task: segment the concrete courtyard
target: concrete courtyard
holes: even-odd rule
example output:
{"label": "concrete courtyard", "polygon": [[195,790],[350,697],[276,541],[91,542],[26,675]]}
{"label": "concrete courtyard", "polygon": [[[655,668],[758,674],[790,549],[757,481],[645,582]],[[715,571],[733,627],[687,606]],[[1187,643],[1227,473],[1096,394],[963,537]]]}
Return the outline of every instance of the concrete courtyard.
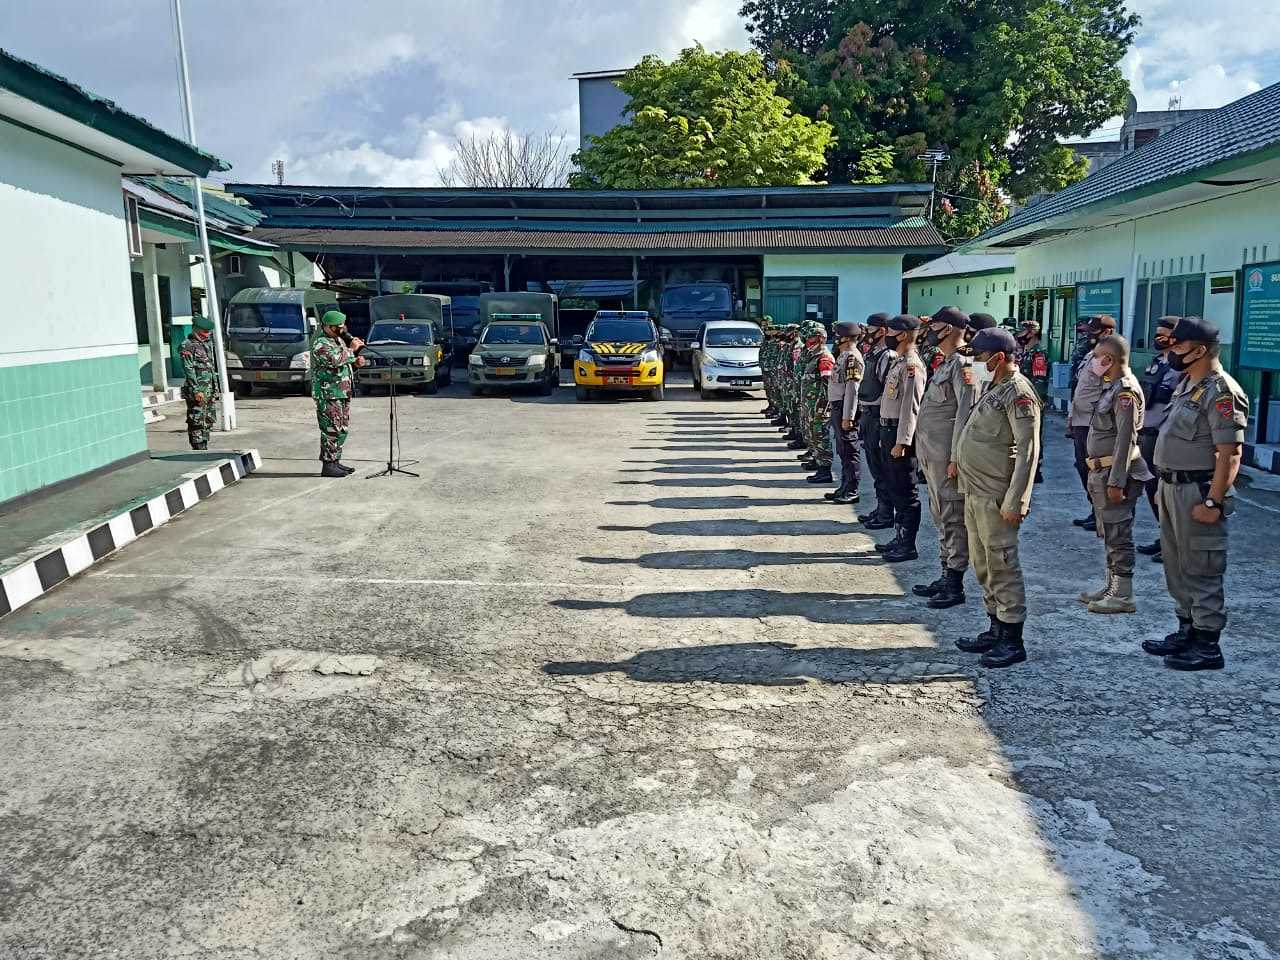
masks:
{"label": "concrete courtyard", "polygon": [[[159,960],[727,958],[998,960],[1090,958],[1253,960],[1280,957],[1280,673],[1273,658],[1280,493],[1245,487],[1233,531],[1225,674],[1174,675],[1137,647],[1174,624],[1159,568],[1140,557],[1138,616],[1089,616],[1074,595],[1100,578],[1101,542],[1068,524],[1085,506],[1054,420],[1047,473],[1022,538],[1032,612],[1026,666],[988,674],[951,642],[984,623],[973,578],[966,607],[935,613],[910,596],[910,585],[937,575],[930,528],[916,564],[883,566],[850,509],[825,505],[749,400],[700,401],[689,388],[670,389],[666,403],[469,396],[458,386],[435,397],[402,399],[402,449],[422,478],[362,479],[386,458],[386,399],[357,399],[348,459],[361,473],[341,482],[316,478],[316,430],[309,400],[268,396],[240,402],[241,431],[212,445],[261,450],[263,469],[0,623],[0,957]],[[184,447],[180,415],[152,427],[153,449]],[[1153,536],[1144,505],[1138,537]]]}

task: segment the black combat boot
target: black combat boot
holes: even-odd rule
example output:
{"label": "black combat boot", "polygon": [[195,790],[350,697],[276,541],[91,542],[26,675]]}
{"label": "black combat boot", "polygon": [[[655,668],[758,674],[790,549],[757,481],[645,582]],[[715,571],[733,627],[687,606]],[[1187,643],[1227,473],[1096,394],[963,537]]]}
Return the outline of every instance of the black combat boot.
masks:
{"label": "black combat boot", "polygon": [[1220,631],[1203,630],[1192,626],[1189,631],[1189,639],[1187,647],[1183,651],[1164,657],[1164,665],[1172,670],[1187,671],[1220,670],[1224,668],[1225,662],[1220,646]]}
{"label": "black combat boot", "polygon": [[345,464],[340,461],[338,461],[337,465],[345,474],[350,475],[355,473],[356,469]]}
{"label": "black combat boot", "polygon": [[787,445],[787,449],[799,450],[803,450],[807,449],[808,444],[800,439],[793,439]]}
{"label": "black combat boot", "polygon": [[947,569],[945,573],[946,581],[941,591],[928,601],[927,606],[933,609],[946,609],[966,602],[964,590],[964,571]]}
{"label": "black combat boot", "polygon": [[777,411],[770,405],[761,411],[761,415],[767,418],[772,418],[776,415]]}
{"label": "black combat boot", "polygon": [[924,598],[932,598],[942,591],[945,584],[948,571],[944,563],[940,576],[929,584],[917,584],[912,587],[912,593],[916,596]]}
{"label": "black combat boot", "polygon": [[842,492],[838,492],[831,502],[836,504],[849,505],[858,503],[859,499],[859,494],[856,488],[846,487]]}
{"label": "black combat boot", "polygon": [[775,426],[781,428],[786,426],[786,422],[785,417],[780,416],[776,416],[770,420],[770,423]]}
{"label": "black combat boot", "polygon": [[805,479],[809,484],[825,484],[833,482],[833,476],[830,465],[823,465],[814,463],[817,468],[815,473]]}
{"label": "black combat boot", "polygon": [[1090,532],[1096,532],[1096,515],[1092,513],[1086,516],[1074,519],[1071,521],[1073,525]]}
{"label": "black combat boot", "polygon": [[819,466],[818,462],[813,457],[807,457],[799,463],[799,466],[806,471],[810,471],[817,470]]}
{"label": "black combat boot", "polygon": [[995,645],[980,658],[980,665],[989,668],[1004,668],[1023,662],[1027,659],[1023,639],[1023,623],[1010,624],[1002,622],[999,636]]}
{"label": "black combat boot", "polygon": [[902,532],[901,526],[895,527],[895,536],[889,541],[874,544],[874,548],[878,553],[883,554],[889,550],[895,548],[898,544],[900,540]]}
{"label": "black combat boot", "polygon": [[880,501],[875,509],[863,522],[866,529],[871,530],[889,529],[895,526],[895,514],[892,506],[887,505],[884,501]]}
{"label": "black combat boot", "polygon": [[349,474],[343,470],[337,462],[324,462],[320,475],[321,477],[332,478],[345,478]]}
{"label": "black combat boot", "polygon": [[1187,649],[1192,623],[1190,619],[1178,617],[1179,626],[1177,630],[1167,635],[1161,640],[1144,640],[1141,645],[1142,649],[1147,653],[1158,656],[1179,655]]}
{"label": "black combat boot", "polygon": [[989,614],[990,625],[988,629],[971,638],[961,638],[955,641],[955,646],[962,651],[968,653],[985,653],[991,650],[996,644],[1000,636],[1003,626],[1002,622],[993,614]]}
{"label": "black combat boot", "polygon": [[192,443],[190,448],[194,451],[202,451],[207,450],[207,443]]}
{"label": "black combat boot", "polygon": [[1137,553],[1148,556],[1153,556],[1161,552],[1162,546],[1161,540],[1158,539],[1152,543],[1147,545],[1140,545],[1135,548]]}
{"label": "black combat boot", "polygon": [[899,528],[901,532],[897,544],[890,549],[885,550],[882,555],[883,559],[889,563],[896,563],[917,560],[918,556],[916,548],[916,530],[913,526],[906,524]]}
{"label": "black combat boot", "polygon": [[823,498],[829,501],[833,501],[840,497],[842,497],[848,492],[849,486],[849,479],[846,472],[842,477],[842,481],[836,490],[824,493]]}

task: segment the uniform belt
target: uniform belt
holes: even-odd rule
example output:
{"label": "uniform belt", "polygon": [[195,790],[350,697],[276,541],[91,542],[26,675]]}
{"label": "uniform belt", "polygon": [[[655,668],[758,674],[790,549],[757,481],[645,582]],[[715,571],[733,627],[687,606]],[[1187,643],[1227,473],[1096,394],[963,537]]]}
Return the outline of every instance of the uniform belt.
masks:
{"label": "uniform belt", "polygon": [[[1106,456],[1097,458],[1086,457],[1084,461],[1087,467],[1091,470],[1098,470],[1110,468],[1115,462],[1114,456]],[[1135,451],[1130,458],[1130,463],[1142,457],[1140,451]]]}
{"label": "uniform belt", "polygon": [[896,424],[899,422],[899,418],[887,418],[882,416],[880,419],[881,424]]}
{"label": "uniform belt", "polygon": [[1156,471],[1162,482],[1173,484],[1198,484],[1212,481],[1214,474],[1213,470],[1188,471],[1160,469]]}

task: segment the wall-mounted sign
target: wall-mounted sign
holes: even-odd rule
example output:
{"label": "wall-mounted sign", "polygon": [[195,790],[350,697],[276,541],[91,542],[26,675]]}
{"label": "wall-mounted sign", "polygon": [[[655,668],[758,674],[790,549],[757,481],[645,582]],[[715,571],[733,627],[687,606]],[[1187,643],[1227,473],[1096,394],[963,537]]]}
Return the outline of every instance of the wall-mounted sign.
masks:
{"label": "wall-mounted sign", "polygon": [[1241,329],[1239,353],[1239,364],[1243,367],[1265,370],[1280,370],[1280,261],[1246,266],[1242,272],[1241,303]]}
{"label": "wall-mounted sign", "polygon": [[1123,309],[1123,280],[1115,279],[1104,281],[1078,284],[1076,288],[1076,317],[1109,315],[1120,322]]}
{"label": "wall-mounted sign", "polygon": [[1228,274],[1226,275],[1214,276],[1210,277],[1210,294],[1226,294],[1233,293],[1235,289],[1235,278],[1234,274]]}

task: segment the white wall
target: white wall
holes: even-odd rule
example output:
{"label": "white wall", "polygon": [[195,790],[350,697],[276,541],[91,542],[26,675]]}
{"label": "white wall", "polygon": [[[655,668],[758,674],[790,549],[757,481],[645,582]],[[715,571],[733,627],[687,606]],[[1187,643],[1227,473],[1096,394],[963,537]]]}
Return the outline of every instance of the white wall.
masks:
{"label": "white wall", "polygon": [[9,279],[5,285],[7,322],[0,323],[0,367],[136,353],[136,345],[130,282],[130,268],[119,167],[0,120],[0,258]]}
{"label": "white wall", "polygon": [[907,285],[908,301],[907,312],[918,316],[931,315],[944,306],[956,306],[968,313],[988,313],[1000,321],[1009,316],[1009,297],[1013,297],[1016,311],[1017,286],[1014,271],[999,274],[965,277],[949,277],[943,276],[909,281]]}
{"label": "white wall", "polygon": [[838,281],[838,320],[862,321],[875,312],[899,313],[901,309],[902,267],[902,254],[836,254],[832,255],[764,255],[763,274],[766,284],[770,277],[836,277]]}
{"label": "white wall", "polygon": [[1217,274],[1231,274],[1248,262],[1280,259],[1280,185],[1272,185],[1229,197],[1084,232],[1021,248],[1016,252],[1016,274],[1020,290],[1119,278],[1125,279],[1124,334],[1131,335],[1135,280],[1206,273],[1205,314],[1221,326],[1224,343],[1234,340],[1235,294],[1209,294],[1208,283]]}

